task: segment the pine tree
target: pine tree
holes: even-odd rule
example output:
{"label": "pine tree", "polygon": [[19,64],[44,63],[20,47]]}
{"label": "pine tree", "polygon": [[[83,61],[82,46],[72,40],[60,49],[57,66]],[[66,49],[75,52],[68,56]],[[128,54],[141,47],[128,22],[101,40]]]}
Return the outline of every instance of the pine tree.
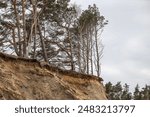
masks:
{"label": "pine tree", "polygon": [[97,76],[100,76],[101,69],[100,68],[100,58],[102,57],[103,47],[101,40],[99,36],[103,30],[104,26],[108,23],[102,15],[101,15],[99,10],[96,5],[90,6],[80,14],[77,9],[76,5],[69,5],[70,0],[8,0],[6,1],[0,1],[0,51],[4,52],[8,52],[21,57],[37,59],[41,61],[45,61],[51,64],[59,67],[64,69],[76,71],[88,74],[94,74],[94,70],[96,70]]}
{"label": "pine tree", "polygon": [[144,86],[146,87],[143,87],[141,92],[142,96],[142,99],[145,100],[150,100],[150,86],[146,85]]}
{"label": "pine tree", "polygon": [[112,99],[113,97],[113,86],[111,82],[109,82],[105,84],[106,94],[108,99]]}
{"label": "pine tree", "polygon": [[142,98],[142,97],[141,93],[139,89],[140,88],[138,84],[137,84],[135,88],[135,90],[133,94],[134,98],[134,100],[141,100]]}
{"label": "pine tree", "polygon": [[82,67],[81,71],[88,74],[90,73],[93,74],[93,70],[95,67],[97,74],[97,76],[100,76],[100,59],[102,56],[103,49],[103,45],[102,44],[99,36],[97,35],[101,35],[101,30],[102,32],[103,28],[107,23],[107,22],[104,17],[100,15],[100,12],[96,5],[94,4],[93,6],[89,5],[88,9],[82,12],[81,16],[79,17],[78,24],[78,28],[80,43],[79,42],[80,51],[79,49],[80,55],[80,62]]}
{"label": "pine tree", "polygon": [[123,89],[121,97],[122,100],[131,100],[132,98],[132,94],[133,93],[129,92],[129,85],[125,83],[125,86],[124,84]]}

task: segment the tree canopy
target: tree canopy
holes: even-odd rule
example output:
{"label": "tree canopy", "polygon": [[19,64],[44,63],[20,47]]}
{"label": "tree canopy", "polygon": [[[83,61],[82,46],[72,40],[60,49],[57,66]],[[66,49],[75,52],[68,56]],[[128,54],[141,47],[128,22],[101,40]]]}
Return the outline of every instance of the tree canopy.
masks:
{"label": "tree canopy", "polygon": [[45,61],[51,64],[59,67],[65,69],[72,70],[84,73],[90,74],[94,74],[95,69],[98,77],[100,75],[101,70],[100,67],[100,60],[102,56],[103,51],[103,47],[100,36],[102,32],[104,27],[108,22],[101,14],[96,4],[90,6],[85,10],[79,13],[80,9],[77,4],[70,4],[70,0],[8,0],[0,2],[0,51],[16,55],[22,57],[32,58],[37,59],[41,61]]}
{"label": "tree canopy", "polygon": [[144,85],[146,86],[140,89],[139,85],[137,84],[135,87],[134,91],[132,92],[130,92],[129,87],[129,86],[126,82],[123,86],[121,83],[122,82],[117,82],[117,83],[113,85],[111,82],[109,82],[105,84],[106,93],[109,100],[150,100],[150,86],[148,85]]}

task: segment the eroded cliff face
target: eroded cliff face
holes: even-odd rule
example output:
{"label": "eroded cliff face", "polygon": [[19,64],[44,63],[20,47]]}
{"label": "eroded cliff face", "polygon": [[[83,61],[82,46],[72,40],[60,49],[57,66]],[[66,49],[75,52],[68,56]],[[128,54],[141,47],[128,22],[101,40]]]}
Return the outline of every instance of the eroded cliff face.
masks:
{"label": "eroded cliff face", "polygon": [[82,74],[75,72],[62,70],[51,66],[45,63],[41,63],[35,60],[29,59],[20,58],[0,53],[0,99],[91,99],[106,99],[105,91],[102,82],[101,84],[102,79],[95,76],[88,75]]}

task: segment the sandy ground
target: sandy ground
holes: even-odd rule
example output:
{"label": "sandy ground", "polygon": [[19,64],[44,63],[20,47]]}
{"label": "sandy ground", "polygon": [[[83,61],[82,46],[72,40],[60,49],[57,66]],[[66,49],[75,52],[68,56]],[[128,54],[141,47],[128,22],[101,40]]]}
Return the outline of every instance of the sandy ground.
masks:
{"label": "sandy ground", "polygon": [[77,99],[90,99],[88,100],[97,99],[106,99],[106,97],[103,85],[95,76],[90,76],[81,74],[77,73],[72,73],[71,75],[68,71],[60,72],[59,70],[49,69],[40,65],[38,62],[31,61],[21,60],[17,58],[5,56],[0,54],[0,99],[11,99],[9,100],[15,99],[19,100],[24,99],[22,100],[31,99],[41,100],[43,99],[47,100],[56,99],[68,100]]}

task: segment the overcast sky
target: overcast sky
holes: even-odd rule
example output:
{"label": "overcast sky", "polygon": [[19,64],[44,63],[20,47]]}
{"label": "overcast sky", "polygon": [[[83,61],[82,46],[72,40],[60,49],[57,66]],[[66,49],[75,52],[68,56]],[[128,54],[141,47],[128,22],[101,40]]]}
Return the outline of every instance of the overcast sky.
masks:
{"label": "overcast sky", "polygon": [[103,15],[108,21],[109,19],[109,23],[104,29],[104,31],[102,35],[103,43],[105,47],[104,51],[104,55],[101,61],[102,65],[102,78],[103,78],[105,82],[112,81],[110,82],[117,83],[115,82],[120,81],[123,83],[128,83],[130,86],[132,90],[138,82],[139,86],[143,86],[146,84],[150,85],[150,0],[134,0],[130,1],[124,0],[71,0],[71,2],[81,5],[81,8],[86,9],[88,5],[92,5],[94,2],[100,10],[102,16]]}

